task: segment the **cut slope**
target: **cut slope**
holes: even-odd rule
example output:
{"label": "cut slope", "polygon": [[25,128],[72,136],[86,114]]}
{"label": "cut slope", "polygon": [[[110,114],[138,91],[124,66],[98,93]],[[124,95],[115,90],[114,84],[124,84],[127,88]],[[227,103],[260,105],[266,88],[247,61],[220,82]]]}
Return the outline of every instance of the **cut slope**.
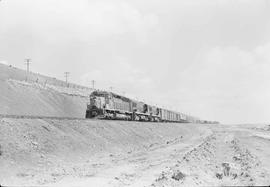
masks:
{"label": "cut slope", "polygon": [[[66,82],[57,79],[52,77],[50,77],[36,73],[30,72],[28,75],[26,71],[12,66],[8,66],[0,63],[0,80],[4,81],[10,79],[22,81],[35,82],[37,82],[41,84],[45,84],[44,83],[57,86],[63,86],[61,87],[67,86]],[[75,84],[71,83],[68,83],[68,86],[71,87],[83,89],[89,89],[89,88]]]}
{"label": "cut slope", "polygon": [[88,96],[91,93],[92,89],[85,87],[73,84],[67,84],[64,82],[56,79],[34,73],[30,73],[27,77],[27,72],[16,68],[0,64],[0,86],[1,90],[0,99],[0,114],[7,115],[22,115],[43,116],[66,117],[70,117],[83,118],[85,113]]}

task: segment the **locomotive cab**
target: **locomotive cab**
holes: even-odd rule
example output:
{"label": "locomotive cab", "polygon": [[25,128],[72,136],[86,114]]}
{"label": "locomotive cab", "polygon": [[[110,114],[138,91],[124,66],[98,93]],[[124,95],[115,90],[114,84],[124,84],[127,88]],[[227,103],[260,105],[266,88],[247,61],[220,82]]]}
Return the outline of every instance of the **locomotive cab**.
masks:
{"label": "locomotive cab", "polygon": [[86,118],[93,118],[97,116],[102,115],[104,114],[104,110],[106,106],[106,100],[108,100],[108,94],[105,92],[99,91],[95,91],[90,94],[90,101],[88,105],[87,106],[86,114]]}

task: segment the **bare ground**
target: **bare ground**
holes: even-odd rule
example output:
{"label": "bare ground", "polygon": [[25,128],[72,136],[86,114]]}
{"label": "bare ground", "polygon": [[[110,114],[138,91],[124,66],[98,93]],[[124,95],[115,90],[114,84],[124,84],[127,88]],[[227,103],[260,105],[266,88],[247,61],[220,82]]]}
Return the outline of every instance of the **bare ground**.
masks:
{"label": "bare ground", "polygon": [[[141,171],[148,170],[150,174],[155,170],[151,168],[160,167],[156,172],[157,176],[166,163],[173,161],[167,155],[180,153],[187,148],[200,141],[211,132],[207,127],[201,127],[194,124],[150,123],[118,121],[82,120],[39,119],[7,118],[4,117],[0,119],[0,143],[1,147],[0,166],[0,183],[6,185],[61,185],[66,186],[65,181],[80,182],[86,181],[86,184],[94,182],[105,182],[105,185],[128,183],[134,179],[136,173],[136,178],[133,182],[140,180],[144,175]],[[150,183],[155,177],[154,175],[150,181],[146,176],[145,180]],[[124,173],[129,170],[132,173]]]}
{"label": "bare ground", "polygon": [[194,186],[269,185],[270,163],[269,165],[270,147],[269,132],[267,128],[248,127],[242,126],[208,125],[188,124],[154,123],[145,123],[117,121],[73,120],[41,119],[23,119],[1,118],[0,123],[0,184],[5,185],[67,186]]}
{"label": "bare ground", "polygon": [[[259,135],[264,135],[269,134],[269,132],[259,133],[255,131],[251,131],[234,127],[223,127],[221,126],[217,128],[213,128],[213,134],[205,139],[201,144],[193,149],[177,160],[177,163],[168,170],[162,172],[160,176],[153,182],[152,186],[199,186],[259,186],[270,185],[270,178],[269,173],[270,169],[269,164],[269,151],[270,139],[265,139]],[[262,138],[263,144],[255,139],[259,137]]]}

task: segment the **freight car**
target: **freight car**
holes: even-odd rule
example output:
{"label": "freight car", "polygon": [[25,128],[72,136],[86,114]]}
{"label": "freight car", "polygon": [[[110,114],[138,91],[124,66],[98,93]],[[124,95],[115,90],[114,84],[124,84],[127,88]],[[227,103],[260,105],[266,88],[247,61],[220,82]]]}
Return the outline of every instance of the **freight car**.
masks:
{"label": "freight car", "polygon": [[176,122],[195,123],[200,120],[191,116],[186,115],[182,113],[172,111],[157,107],[158,106],[152,106],[143,102],[137,101],[117,94],[110,92],[104,91],[100,91],[96,90],[98,91],[93,91],[90,95],[90,101],[87,105],[86,114],[86,118],[112,119],[119,119],[137,121],[146,121],[169,122]]}

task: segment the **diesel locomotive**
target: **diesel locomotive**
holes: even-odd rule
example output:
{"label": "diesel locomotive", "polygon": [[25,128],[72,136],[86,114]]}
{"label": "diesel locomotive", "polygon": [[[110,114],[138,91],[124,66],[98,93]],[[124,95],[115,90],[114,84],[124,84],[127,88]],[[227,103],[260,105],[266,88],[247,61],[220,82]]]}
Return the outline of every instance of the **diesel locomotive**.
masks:
{"label": "diesel locomotive", "polygon": [[[90,93],[90,100],[87,105],[86,114],[86,118],[112,119],[117,119],[137,121],[170,122],[196,123],[201,123],[202,120],[185,114],[173,111],[164,109],[159,107],[150,105],[143,102],[137,101],[115,93],[106,91],[101,91],[97,90]],[[212,122],[203,120],[204,123],[214,123]]]}

